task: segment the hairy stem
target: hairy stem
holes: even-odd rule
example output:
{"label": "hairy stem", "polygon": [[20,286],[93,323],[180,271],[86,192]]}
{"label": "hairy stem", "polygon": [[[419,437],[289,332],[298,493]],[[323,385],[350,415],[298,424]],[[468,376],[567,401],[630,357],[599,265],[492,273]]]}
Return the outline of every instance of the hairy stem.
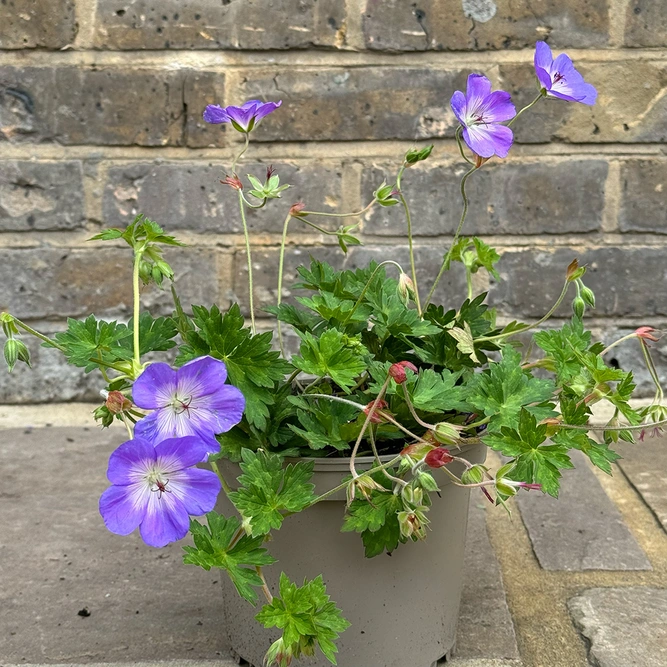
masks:
{"label": "hairy stem", "polygon": [[[277,306],[280,306],[282,299],[282,288],[284,268],[284,258],[287,240],[288,228],[291,217],[291,213],[288,212],[284,222],[279,257],[278,280]],[[278,317],[277,326],[279,345],[283,359],[285,356],[285,352],[280,319]]]}
{"label": "hairy stem", "polygon": [[13,320],[14,324],[28,333],[41,340],[49,346],[57,349],[64,353],[64,348],[53,340],[47,336],[37,331],[28,325],[24,323],[18,319],[14,317]]}
{"label": "hairy stem", "polygon": [[249,292],[249,305],[251,320],[251,330],[254,336],[256,332],[254,308],[253,282],[252,263],[250,240],[247,222],[245,212],[245,203],[241,192],[239,190],[239,205],[243,228],[247,261]]}
{"label": "hairy stem", "polygon": [[245,153],[247,151],[249,144],[249,133],[245,133],[245,140],[244,145],[242,149],[239,154],[237,154],[233,160],[231,167],[231,171],[233,176],[235,173],[236,167],[239,160]]}
{"label": "hairy stem", "polygon": [[141,365],[140,344],[140,264],[143,256],[144,248],[139,249],[135,249],[134,267],[133,274],[133,362],[135,374],[139,371]]}
{"label": "hairy stem", "polygon": [[347,213],[332,213],[328,212],[306,211],[301,211],[300,215],[313,215],[329,217],[343,218],[352,217],[356,217],[361,215],[368,211],[376,202],[376,200],[372,200],[368,205],[361,210],[357,212]]}
{"label": "hairy stem", "polygon": [[523,113],[531,108],[544,97],[546,96],[546,92],[540,91],[536,98],[523,108],[507,123],[507,127],[513,126],[513,124]]}
{"label": "hairy stem", "polygon": [[261,566],[256,566],[255,568],[257,573],[262,581],[262,589],[263,593],[269,604],[273,601],[273,597],[271,593],[265,578]]}
{"label": "hairy stem", "polygon": [[412,220],[408,204],[401,190],[401,180],[406,167],[405,163],[399,170],[396,180],[396,187],[400,201],[403,206],[406,218],[407,226],[407,232],[409,248],[409,253],[411,268],[411,277],[413,282],[415,297],[415,301],[419,315],[422,313],[417,279],[413,245]]}
{"label": "hairy stem", "polygon": [[463,145],[461,139],[462,127],[463,126],[459,125],[456,131],[455,136],[461,157],[467,162],[472,165],[476,164],[466,156],[464,150]]}

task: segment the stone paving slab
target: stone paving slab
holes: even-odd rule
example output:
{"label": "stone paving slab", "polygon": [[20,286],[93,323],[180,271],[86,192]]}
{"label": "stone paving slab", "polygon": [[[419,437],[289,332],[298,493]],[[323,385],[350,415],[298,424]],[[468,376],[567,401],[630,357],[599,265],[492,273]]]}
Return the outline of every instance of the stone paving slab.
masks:
{"label": "stone paving slab", "polygon": [[[509,611],[498,561],[490,542],[486,526],[485,515],[488,504],[479,493],[472,493],[471,497],[465,555],[465,575],[455,654],[459,658],[475,658],[479,657],[505,659],[519,657],[514,627]],[[499,511],[497,507],[490,511]]]}
{"label": "stone paving slab", "polygon": [[616,448],[623,458],[617,463],[630,482],[651,510],[666,532],[667,530],[667,438],[663,437],[651,438],[647,436],[643,442],[638,442],[633,445],[624,443]]}
{"label": "stone paving slab", "polygon": [[590,644],[589,653],[590,662],[597,667],[665,667],[667,663],[667,590],[652,588],[597,588],[586,590],[567,603],[575,624]]}
{"label": "stone paving slab", "polygon": [[563,471],[560,496],[556,499],[538,492],[521,493],[517,495],[517,503],[536,555],[542,568],[549,570],[570,571],[593,570],[651,570],[651,565],[641,548],[623,521],[618,509],[604,491],[583,454],[572,450],[571,457],[576,469]]}

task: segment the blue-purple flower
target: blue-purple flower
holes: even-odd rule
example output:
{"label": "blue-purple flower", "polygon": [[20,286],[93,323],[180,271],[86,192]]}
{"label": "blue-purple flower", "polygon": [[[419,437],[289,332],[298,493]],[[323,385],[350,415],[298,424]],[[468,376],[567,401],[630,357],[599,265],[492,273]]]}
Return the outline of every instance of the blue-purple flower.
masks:
{"label": "blue-purple flower", "polygon": [[187,436],[196,436],[206,444],[206,453],[216,453],[221,449],[214,435],[227,431],[240,422],[245,406],[245,399],[238,388],[225,383],[227,378],[225,362],[206,356],[194,360],[175,370],[165,363],[155,363],[148,366],[134,383],[132,393],[135,406],[154,411],[137,422],[134,435],[156,444],[165,439]]}
{"label": "blue-purple flower", "polygon": [[537,77],[547,96],[559,98],[564,100],[578,102],[589,105],[595,104],[597,92],[594,86],[585,82],[583,77],[575,68],[570,58],[565,54],[561,54],[554,59],[550,48],[544,41],[539,41],[536,45],[534,64]]}
{"label": "blue-purple flower", "polygon": [[99,509],[106,526],[113,534],[128,535],[138,527],[142,538],[149,546],[160,547],[184,537],[188,533],[190,515],[203,515],[213,509],[221,487],[218,477],[211,471],[193,467],[202,460],[207,451],[206,444],[194,436],[164,440],[156,446],[144,439],[136,438],[120,445],[110,456],[107,476],[112,485],[104,491],[99,502]]}
{"label": "blue-purple flower", "polygon": [[203,116],[204,121],[212,124],[231,123],[235,129],[241,132],[246,133],[250,132],[259,122],[263,118],[274,111],[281,106],[282,101],[264,103],[257,100],[250,100],[240,107],[234,106],[221,107],[218,105],[208,105],[205,110]]}
{"label": "blue-purple flower", "polygon": [[463,139],[472,151],[483,158],[489,158],[495,155],[506,158],[513,141],[513,134],[510,128],[499,123],[513,118],[517,113],[510,99],[509,93],[502,91],[491,92],[491,83],[484,75],[470,74],[467,81],[467,90],[465,95],[460,91],[456,91],[451,98],[451,108],[462,126]]}

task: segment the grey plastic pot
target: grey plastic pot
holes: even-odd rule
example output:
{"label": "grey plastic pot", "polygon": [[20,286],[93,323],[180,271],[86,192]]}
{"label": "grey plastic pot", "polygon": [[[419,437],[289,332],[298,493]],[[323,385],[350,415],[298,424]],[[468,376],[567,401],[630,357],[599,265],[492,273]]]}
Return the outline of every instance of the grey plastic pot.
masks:
{"label": "grey plastic pot", "polygon": [[[283,571],[297,584],[322,574],[329,594],[352,625],[339,638],[337,660],[339,667],[432,667],[439,660],[449,655],[454,645],[462,585],[463,556],[468,513],[469,490],[454,486],[445,475],[435,473],[441,488],[441,497],[434,496],[430,512],[431,528],[426,541],[401,545],[392,555],[383,554],[371,559],[365,558],[361,538],[357,533],[340,533],[345,507],[344,493],[321,502],[302,513],[288,517],[267,547],[278,563],[264,569],[271,591],[276,592],[279,573]],[[261,667],[266,650],[280,635],[279,629],[266,630],[253,619],[258,610],[240,598],[228,578],[223,577],[225,628],[229,644],[235,656],[257,667]],[[336,487],[349,471],[349,459],[315,459],[314,483],[319,494]],[[460,455],[474,463],[484,462],[487,449],[482,444],[462,448]],[[296,662],[305,666],[327,667],[331,664],[320,653],[315,658]],[[237,465],[224,462],[227,479],[236,479],[241,472]],[[234,511],[222,493],[217,510],[227,516]],[[370,459],[358,459],[358,469],[372,464]]]}

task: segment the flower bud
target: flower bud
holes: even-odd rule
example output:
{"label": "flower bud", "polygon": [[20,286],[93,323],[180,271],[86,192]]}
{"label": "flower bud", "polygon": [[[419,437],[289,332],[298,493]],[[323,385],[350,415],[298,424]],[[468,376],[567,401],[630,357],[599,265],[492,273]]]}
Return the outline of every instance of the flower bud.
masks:
{"label": "flower bud", "polygon": [[397,514],[401,535],[407,538],[413,539],[414,541],[426,538],[426,526],[429,522],[421,511],[402,511]]}
{"label": "flower bud", "polygon": [[161,286],[163,279],[163,275],[159,268],[156,264],[153,264],[151,271],[151,276],[152,280],[157,286]]}
{"label": "flower bud", "polygon": [[234,174],[230,176],[228,174],[225,179],[220,181],[222,185],[223,184],[228,185],[234,189],[238,191],[243,190],[243,184],[238,175]]}
{"label": "flower bud", "polygon": [[423,504],[423,490],[421,487],[409,484],[403,488],[401,492],[401,495],[404,501],[413,506],[419,506]]}
{"label": "flower bud", "polygon": [[430,451],[434,449],[432,445],[423,443],[415,443],[405,447],[401,452],[400,455],[408,459],[413,462],[421,461]]}
{"label": "flower bud", "polygon": [[424,460],[427,466],[431,468],[439,468],[451,463],[454,459],[446,447],[439,447],[428,452]]}
{"label": "flower bud", "polygon": [[643,326],[636,329],[634,333],[639,338],[645,340],[657,342],[660,339],[653,334],[658,332],[652,327],[647,326]]}
{"label": "flower bud", "polygon": [[4,356],[10,373],[12,371],[19,357],[19,340],[12,338],[6,340],[4,348]]}
{"label": "flower bud", "polygon": [[409,361],[400,361],[391,365],[388,372],[397,384],[403,384],[407,379],[406,369],[410,369],[414,374],[418,373],[417,367]]}
{"label": "flower bud", "polygon": [[303,217],[302,212],[305,208],[305,203],[301,202],[297,202],[291,206],[289,212],[292,217]]}
{"label": "flower bud", "polygon": [[483,481],[486,469],[483,465],[477,464],[469,468],[461,474],[461,479],[462,483],[467,484],[477,484]]}
{"label": "flower bud", "polygon": [[104,404],[95,409],[93,413],[94,419],[97,421],[101,421],[103,427],[109,427],[113,422],[114,416]]}
{"label": "flower bud", "polygon": [[107,398],[105,405],[111,413],[116,414],[129,410],[133,404],[122,392],[115,390],[109,392]]}
{"label": "flower bud", "polygon": [[439,443],[447,445],[456,445],[460,437],[460,428],[448,422],[439,422],[433,431],[434,437]]}
{"label": "flower bud", "polygon": [[[438,485],[432,474],[422,471],[417,474],[416,479],[417,483],[419,484],[422,489],[428,492],[437,492],[439,489]],[[422,504],[420,502],[414,504]]]}
{"label": "flower bud", "polygon": [[142,260],[139,266],[139,275],[143,283],[147,285],[151,282],[152,278],[152,263]]}
{"label": "flower bud", "polygon": [[406,306],[408,301],[411,296],[414,297],[415,293],[414,283],[410,277],[406,273],[402,272],[399,277],[398,289],[399,295]]}
{"label": "flower bud", "polygon": [[572,306],[574,314],[578,319],[582,319],[585,313],[586,305],[584,299],[577,295],[573,301]]}
{"label": "flower bud", "polygon": [[407,152],[405,156],[405,164],[410,167],[420,161],[426,160],[430,155],[434,147],[431,145],[421,149],[412,149]]}
{"label": "flower bud", "polygon": [[580,295],[586,305],[588,305],[593,308],[595,308],[595,296],[592,290],[586,286],[582,286],[580,291]]}
{"label": "flower bud", "polygon": [[370,418],[370,422],[378,424],[383,422],[382,417],[378,413],[378,411],[386,409],[388,407],[388,403],[382,399],[378,401],[370,401],[367,405],[362,411],[368,416],[374,404],[377,403]]}
{"label": "flower bud", "polygon": [[566,275],[567,282],[572,282],[576,280],[581,278],[585,274],[586,268],[584,267],[580,267],[576,258],[567,266]]}

